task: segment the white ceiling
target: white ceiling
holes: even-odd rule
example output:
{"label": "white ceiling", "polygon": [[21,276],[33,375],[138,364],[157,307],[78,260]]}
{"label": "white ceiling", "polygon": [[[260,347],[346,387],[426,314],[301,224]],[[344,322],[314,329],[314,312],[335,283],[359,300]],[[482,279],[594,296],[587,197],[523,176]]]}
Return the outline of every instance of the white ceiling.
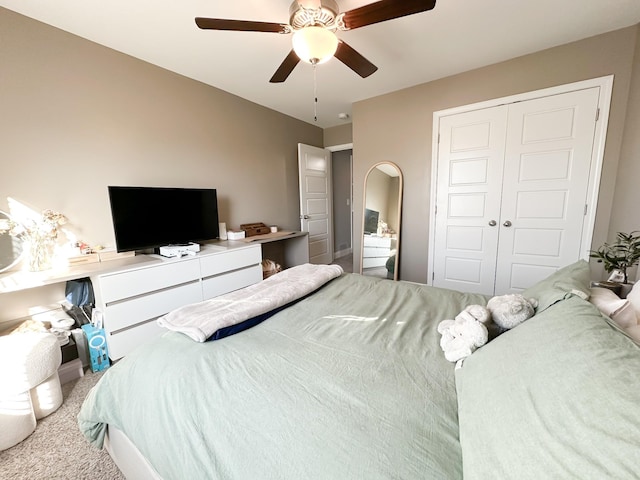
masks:
{"label": "white ceiling", "polygon": [[[272,84],[268,81],[291,48],[291,36],[265,33],[200,30],[194,23],[195,16],[287,23],[290,0],[16,0],[0,0],[2,6],[90,40],[324,128],[350,122],[337,117],[339,113],[351,114],[351,106],[354,102],[605,32],[640,23],[640,0],[438,0],[434,10],[337,34],[380,69],[365,80],[335,59],[317,67],[318,121],[314,121],[314,90],[313,67],[301,62],[283,84]],[[367,4],[373,0],[337,0],[343,12]]]}

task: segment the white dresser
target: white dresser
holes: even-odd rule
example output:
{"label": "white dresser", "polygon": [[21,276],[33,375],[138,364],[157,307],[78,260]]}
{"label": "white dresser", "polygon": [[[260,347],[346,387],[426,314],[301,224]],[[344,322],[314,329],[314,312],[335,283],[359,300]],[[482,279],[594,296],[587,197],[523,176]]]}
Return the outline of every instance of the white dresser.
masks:
{"label": "white dresser", "polygon": [[168,330],[157,326],[156,319],[174,309],[187,304],[202,301],[262,281],[261,245],[229,242],[224,245],[204,245],[198,255],[171,259],[149,254],[146,261],[91,276],[96,300],[96,308],[103,313],[103,324],[107,337],[109,356],[114,361],[124,356],[137,346]]}
{"label": "white dresser", "polygon": [[388,237],[372,235],[365,235],[363,238],[363,253],[362,264],[363,268],[371,268],[385,266],[386,261],[389,259],[393,246],[392,238]]}

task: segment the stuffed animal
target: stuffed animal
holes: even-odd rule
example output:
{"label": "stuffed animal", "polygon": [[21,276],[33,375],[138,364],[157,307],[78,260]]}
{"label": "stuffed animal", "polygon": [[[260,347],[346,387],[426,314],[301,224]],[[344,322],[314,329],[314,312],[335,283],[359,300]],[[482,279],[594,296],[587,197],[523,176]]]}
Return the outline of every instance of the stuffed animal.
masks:
{"label": "stuffed animal", "polygon": [[490,299],[487,304],[487,309],[491,312],[491,316],[494,323],[503,331],[513,328],[531,317],[535,315],[535,309],[538,305],[538,301],[532,298],[528,299],[519,294],[508,294],[497,296]]}
{"label": "stuffed animal", "polygon": [[470,355],[478,348],[485,344],[488,340],[488,333],[485,323],[489,321],[491,317],[489,310],[483,306],[479,305],[470,305],[452,320],[444,320],[440,322],[437,328],[438,332],[442,334],[440,345],[444,353],[446,359],[451,362],[456,362]]}

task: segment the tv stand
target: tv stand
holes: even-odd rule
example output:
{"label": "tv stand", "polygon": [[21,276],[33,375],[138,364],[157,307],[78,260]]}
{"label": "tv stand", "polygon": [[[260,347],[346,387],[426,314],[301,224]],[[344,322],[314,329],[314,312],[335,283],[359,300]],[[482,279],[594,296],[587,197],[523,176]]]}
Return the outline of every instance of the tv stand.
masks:
{"label": "tv stand", "polygon": [[258,282],[262,280],[262,254],[260,245],[227,245],[223,248],[218,244],[214,246],[204,246],[197,256],[169,258],[154,254],[146,255],[149,261],[91,276],[94,289],[96,307],[103,312],[103,326],[105,330],[110,358],[116,360],[126,355],[137,346],[167,331],[154,320],[170,311],[184,305],[203,301]]}
{"label": "tv stand", "polygon": [[108,271],[97,272],[90,277],[94,288],[96,307],[102,311],[110,359],[116,360],[126,355],[138,345],[166,332],[155,320],[170,311],[186,304],[199,302],[257,283],[263,279],[261,261],[266,257],[280,263],[285,268],[307,263],[309,259],[308,236],[306,232],[293,232],[289,235],[276,238],[256,239],[252,241],[219,241],[203,244],[199,252],[189,256],[168,258],[158,254],[142,255],[130,258],[131,263]]}

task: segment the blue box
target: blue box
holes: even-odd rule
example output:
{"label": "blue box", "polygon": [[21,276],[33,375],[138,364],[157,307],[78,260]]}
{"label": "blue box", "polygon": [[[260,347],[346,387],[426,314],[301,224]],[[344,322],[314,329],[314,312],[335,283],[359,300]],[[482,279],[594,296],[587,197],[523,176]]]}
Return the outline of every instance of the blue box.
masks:
{"label": "blue box", "polygon": [[110,365],[107,346],[105,329],[97,328],[90,324],[86,324],[81,327],[84,332],[87,342],[87,349],[89,354],[90,364],[92,372],[98,372],[107,369]]}

